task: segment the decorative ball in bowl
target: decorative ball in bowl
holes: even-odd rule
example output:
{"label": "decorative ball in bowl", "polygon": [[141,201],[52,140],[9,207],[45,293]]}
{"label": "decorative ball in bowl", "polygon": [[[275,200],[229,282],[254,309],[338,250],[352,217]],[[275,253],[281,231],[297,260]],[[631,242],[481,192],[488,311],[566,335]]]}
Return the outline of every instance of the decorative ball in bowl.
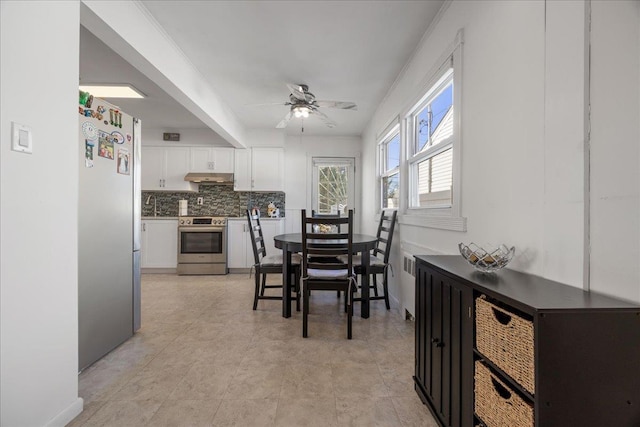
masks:
{"label": "decorative ball in bowl", "polygon": [[477,270],[488,273],[499,270],[506,266],[511,260],[515,251],[515,247],[508,248],[506,245],[502,244],[495,248],[491,247],[487,250],[473,243],[466,245],[463,243],[459,243],[459,250],[462,256]]}

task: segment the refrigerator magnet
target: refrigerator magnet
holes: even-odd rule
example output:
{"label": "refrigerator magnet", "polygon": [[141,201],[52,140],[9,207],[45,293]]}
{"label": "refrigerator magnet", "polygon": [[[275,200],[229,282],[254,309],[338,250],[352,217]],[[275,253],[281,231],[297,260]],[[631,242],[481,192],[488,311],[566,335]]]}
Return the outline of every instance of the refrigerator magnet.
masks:
{"label": "refrigerator magnet", "polygon": [[114,143],[119,144],[124,144],[125,140],[124,136],[119,132],[117,131],[113,131],[112,133],[111,131],[111,136]]}
{"label": "refrigerator magnet", "polygon": [[82,123],[82,130],[83,134],[86,138],[90,140],[94,140],[96,139],[98,135],[98,131],[94,124],[90,121],[86,121]]}
{"label": "refrigerator magnet", "polygon": [[114,158],[114,149],[113,140],[111,136],[107,133],[103,131],[99,131],[99,137],[98,156],[113,160]]}
{"label": "refrigerator magnet", "polygon": [[130,165],[130,154],[127,148],[118,147],[117,166],[117,173],[125,175],[130,175],[129,163]]}
{"label": "refrigerator magnet", "polygon": [[87,139],[86,141],[85,139],[85,167],[90,168],[94,167],[93,158],[93,151],[95,144],[93,141]]}

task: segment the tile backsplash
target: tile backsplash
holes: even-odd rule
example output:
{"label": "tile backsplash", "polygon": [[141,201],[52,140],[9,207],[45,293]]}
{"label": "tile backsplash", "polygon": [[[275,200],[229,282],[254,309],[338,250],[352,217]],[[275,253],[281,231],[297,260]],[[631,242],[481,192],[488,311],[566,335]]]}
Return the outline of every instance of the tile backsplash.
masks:
{"label": "tile backsplash", "polygon": [[[179,200],[184,199],[188,201],[188,216],[216,216],[239,217],[244,215],[247,208],[259,207],[262,215],[266,215],[267,207],[270,202],[274,202],[275,206],[280,209],[280,216],[283,217],[285,212],[285,192],[240,192],[234,191],[232,186],[203,184],[199,186],[198,192],[174,192],[142,191],[142,217],[154,217],[154,196],[156,200],[156,204],[159,217],[178,217],[178,210]],[[197,201],[199,197],[203,197],[203,204],[198,206]],[[151,195],[149,204],[144,204]]]}

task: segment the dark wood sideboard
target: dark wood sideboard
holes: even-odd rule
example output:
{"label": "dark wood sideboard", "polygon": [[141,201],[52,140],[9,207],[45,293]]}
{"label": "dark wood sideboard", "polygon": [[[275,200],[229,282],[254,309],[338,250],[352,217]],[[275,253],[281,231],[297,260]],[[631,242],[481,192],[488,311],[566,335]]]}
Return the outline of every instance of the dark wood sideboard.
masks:
{"label": "dark wood sideboard", "polygon": [[416,256],[416,299],[415,390],[442,426],[510,426],[565,427],[640,426],[640,306],[528,274],[505,269],[492,274],[477,272],[461,256]]}

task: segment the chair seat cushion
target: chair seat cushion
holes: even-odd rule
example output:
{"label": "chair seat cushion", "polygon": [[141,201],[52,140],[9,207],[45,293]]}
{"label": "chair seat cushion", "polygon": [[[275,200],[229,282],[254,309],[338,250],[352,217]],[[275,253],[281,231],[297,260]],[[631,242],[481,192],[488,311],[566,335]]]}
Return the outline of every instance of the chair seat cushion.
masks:
{"label": "chair seat cushion", "polygon": [[[370,266],[375,267],[379,267],[383,268],[385,265],[384,261],[374,256],[370,256]],[[354,267],[361,266],[362,264],[362,257],[359,255],[353,255],[352,258],[352,262]],[[339,258],[341,262],[346,263],[347,261],[347,255],[341,255],[337,258]]]}
{"label": "chair seat cushion", "polygon": [[[283,264],[283,257],[281,253],[274,255],[270,255],[262,259],[260,265],[263,266],[277,266]],[[292,254],[291,259],[292,257],[292,265],[301,265],[301,259],[300,255],[296,254]]]}
{"label": "chair seat cushion", "polygon": [[308,278],[313,279],[325,280],[342,279],[346,279],[349,277],[347,269],[334,270],[312,269],[308,269],[307,274]]}

